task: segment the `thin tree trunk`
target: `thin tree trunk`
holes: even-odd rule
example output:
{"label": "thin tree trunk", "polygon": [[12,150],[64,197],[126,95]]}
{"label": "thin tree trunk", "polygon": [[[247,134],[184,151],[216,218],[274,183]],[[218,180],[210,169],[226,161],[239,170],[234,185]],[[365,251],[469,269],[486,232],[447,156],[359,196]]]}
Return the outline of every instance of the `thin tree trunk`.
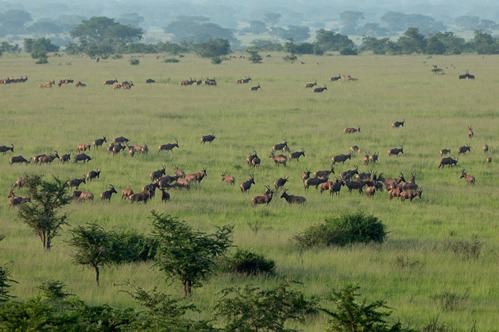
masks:
{"label": "thin tree trunk", "polygon": [[95,277],[96,281],[96,285],[99,286],[99,279],[100,273],[99,268],[98,266],[94,266],[96,276]]}
{"label": "thin tree trunk", "polygon": [[186,298],[190,296],[191,294],[191,282],[189,280],[185,280],[183,283],[184,287],[184,297]]}

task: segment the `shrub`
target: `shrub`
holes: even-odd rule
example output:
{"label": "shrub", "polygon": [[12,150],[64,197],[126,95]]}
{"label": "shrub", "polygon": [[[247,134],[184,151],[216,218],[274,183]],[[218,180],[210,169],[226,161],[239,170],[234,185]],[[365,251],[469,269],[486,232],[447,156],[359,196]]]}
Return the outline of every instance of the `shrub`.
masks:
{"label": "shrub", "polygon": [[180,62],[180,60],[175,58],[168,58],[163,61],[166,63],[176,63]]}
{"label": "shrub", "polygon": [[367,243],[371,242],[382,243],[386,235],[383,224],[377,217],[365,215],[362,211],[350,214],[345,214],[335,218],[325,220],[325,223],[311,226],[302,233],[295,236],[294,239],[301,247],[328,246],[343,246],[355,243]]}
{"label": "shrub", "polygon": [[112,261],[115,263],[127,263],[151,260],[155,257],[158,245],[158,241],[150,237],[130,231],[126,231],[121,233],[113,232],[111,235],[111,251]]}
{"label": "shrub", "polygon": [[440,304],[441,310],[446,311],[457,311],[463,308],[469,297],[467,289],[463,295],[448,291],[444,291],[443,293],[432,296],[432,299]]}
{"label": "shrub", "polygon": [[246,250],[242,250],[238,249],[234,256],[227,259],[224,267],[224,271],[227,271],[249,275],[255,275],[260,273],[275,274],[275,263],[272,259],[267,259],[262,255],[257,254]]}
{"label": "shrub", "polygon": [[483,244],[475,235],[471,241],[460,241],[454,242],[450,244],[450,249],[458,256],[464,260],[477,259],[479,258]]}
{"label": "shrub", "polygon": [[211,59],[211,63],[214,64],[221,64],[222,62],[222,58],[218,56],[213,57]]}
{"label": "shrub", "polygon": [[131,59],[130,62],[131,65],[139,65],[140,63],[139,59]]}

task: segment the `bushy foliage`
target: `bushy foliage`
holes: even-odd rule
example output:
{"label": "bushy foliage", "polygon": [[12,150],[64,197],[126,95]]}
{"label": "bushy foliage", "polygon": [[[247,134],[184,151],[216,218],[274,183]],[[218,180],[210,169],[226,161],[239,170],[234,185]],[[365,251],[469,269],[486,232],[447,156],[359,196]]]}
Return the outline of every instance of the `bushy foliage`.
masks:
{"label": "bushy foliage", "polygon": [[8,288],[12,287],[11,286],[10,283],[15,282],[17,282],[9,278],[9,272],[4,267],[0,266],[0,304],[6,301],[12,297],[13,296],[9,295]]}
{"label": "bushy foliage", "polygon": [[297,244],[302,247],[327,246],[343,246],[355,243],[367,243],[372,242],[381,243],[384,241],[386,234],[383,223],[376,217],[367,215],[362,212],[355,212],[357,213],[345,214],[334,218],[326,219],[324,223],[308,227],[304,232],[295,236],[294,239]]}
{"label": "bushy foliage", "polygon": [[229,272],[244,274],[249,275],[255,275],[260,273],[275,274],[275,263],[273,260],[265,258],[264,256],[245,250],[238,249],[232,257],[226,259],[223,265],[223,270]]}
{"label": "bushy foliage", "polygon": [[180,62],[180,60],[176,58],[168,58],[163,61],[166,63],[176,63]]}
{"label": "bushy foliage", "polygon": [[138,65],[140,64],[140,60],[138,59],[130,59],[130,64],[133,65]]}
{"label": "bushy foliage", "polygon": [[111,260],[115,263],[127,263],[145,261],[154,259],[158,246],[158,241],[151,237],[140,234],[133,231],[125,231],[121,232],[111,232]]}

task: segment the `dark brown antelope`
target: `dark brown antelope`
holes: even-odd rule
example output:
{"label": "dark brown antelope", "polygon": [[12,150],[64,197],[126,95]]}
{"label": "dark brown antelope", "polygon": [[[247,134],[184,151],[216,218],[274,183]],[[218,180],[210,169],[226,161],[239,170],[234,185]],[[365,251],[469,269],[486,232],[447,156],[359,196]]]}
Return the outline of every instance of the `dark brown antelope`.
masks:
{"label": "dark brown antelope", "polygon": [[106,200],[110,201],[111,198],[113,193],[116,193],[117,195],[117,192],[112,184],[110,184],[110,188],[107,190],[101,193],[100,198],[101,196],[101,200]]}
{"label": "dark brown antelope", "polygon": [[221,174],[222,180],[222,181],[228,183],[230,185],[234,185],[235,181],[235,177],[227,174],[227,171],[225,171]]}
{"label": "dark brown antelope", "polygon": [[354,166],[356,167],[352,170],[348,170],[341,173],[341,179],[344,180],[348,180],[352,178],[353,176],[358,174],[358,166]]}
{"label": "dark brown antelope", "polygon": [[400,184],[401,189],[404,191],[410,190],[414,190],[418,189],[418,185],[415,182],[415,175],[413,174],[411,174],[411,178],[407,181],[402,184]]}
{"label": "dark brown antelope", "polygon": [[0,146],[0,152],[4,154],[8,151],[14,152],[14,146],[15,145],[11,144],[11,147],[5,146],[4,145]]}
{"label": "dark brown antelope", "polygon": [[317,82],[315,81],[312,83],[306,83],[305,88],[312,88],[317,85]]}
{"label": "dark brown antelope", "polygon": [[257,206],[255,205],[263,204],[267,205],[271,202],[274,192],[267,184],[266,187],[265,185],[266,190],[263,194],[263,195],[254,196],[251,201],[252,201],[252,206]]}
{"label": "dark brown antelope", "polygon": [[80,153],[74,157],[74,161],[72,162],[76,163],[80,161],[83,161],[81,162],[85,163],[89,161],[93,159],[92,158],[84,153]]}
{"label": "dark brown antelope", "polygon": [[104,81],[104,85],[115,85],[113,84],[118,83],[118,81],[116,78],[113,80],[108,80]]}
{"label": "dark brown antelope", "polygon": [[442,168],[445,166],[450,166],[448,167],[456,166],[458,161],[454,159],[451,157],[445,157],[440,159],[438,168]]}
{"label": "dark brown antelope", "polygon": [[449,149],[443,148],[445,149],[441,149],[440,151],[440,155],[445,155],[451,153],[451,150]]}
{"label": "dark brown antelope", "polygon": [[29,163],[30,161],[26,159],[21,155],[17,156],[14,156],[9,159],[9,163],[11,164],[18,163]]}
{"label": "dark brown antelope", "polygon": [[175,138],[175,143],[169,143],[162,145],[160,145],[158,151],[173,151],[174,147],[179,148],[178,140],[176,139]]}
{"label": "dark brown antelope", "polygon": [[466,146],[462,146],[458,148],[458,154],[465,154],[466,152],[470,152],[471,150],[471,149],[470,145],[464,145]]}
{"label": "dark brown antelope", "polygon": [[29,197],[26,197],[24,198],[13,193],[15,192],[11,191],[10,191],[8,196],[9,200],[9,203],[11,207],[20,205],[31,201]]}
{"label": "dark brown antelope", "polygon": [[48,155],[44,155],[38,156],[37,161],[39,164],[43,164],[50,163],[57,158],[59,158],[59,156],[57,152],[53,153],[55,154]]}
{"label": "dark brown antelope", "polygon": [[278,151],[284,151],[289,152],[290,150],[288,146],[288,144],[287,140],[284,140],[284,142],[273,145],[271,150],[275,152]]}
{"label": "dark brown antelope", "polygon": [[350,128],[345,128],[344,131],[345,134],[351,134],[356,133],[361,131],[360,128],[361,130],[360,126],[359,128],[348,127]]}
{"label": "dark brown antelope", "polygon": [[305,151],[304,153],[303,147],[301,151],[297,151],[290,153],[289,158],[291,160],[295,160],[299,161],[299,159],[301,156],[305,156]]}
{"label": "dark brown antelope", "polygon": [[359,146],[355,145],[350,147],[350,151],[353,155],[353,153],[360,154],[361,152],[361,150]]}
{"label": "dark brown antelope", "polygon": [[341,74],[338,74],[338,76],[334,76],[330,78],[330,81],[340,81],[341,79]]}
{"label": "dark brown antelope", "polygon": [[69,189],[74,188],[77,190],[79,189],[79,184],[80,186],[83,182],[85,185],[86,181],[86,177],[81,178],[71,179],[66,182],[67,186]]}
{"label": "dark brown antelope", "polygon": [[467,174],[463,168],[460,178],[464,178],[467,183],[473,185],[475,184],[475,177],[470,174]]}
{"label": "dark brown antelope", "polygon": [[378,162],[379,158],[379,153],[374,153],[369,157],[369,161],[372,163],[374,163]]}
{"label": "dark brown antelope", "polygon": [[489,150],[489,146],[486,144],[485,143],[482,147],[482,149],[486,154]]}
{"label": "dark brown antelope", "polygon": [[254,154],[250,155],[247,156],[246,161],[248,165],[248,166],[253,167],[257,167],[260,165],[261,161],[261,160],[258,156],[255,150],[254,149]]}
{"label": "dark brown antelope", "polygon": [[259,83],[257,86],[252,86],[250,90],[253,91],[259,91],[257,90],[261,89],[261,87]]}
{"label": "dark brown antelope", "polygon": [[158,170],[151,172],[150,175],[151,180],[154,181],[160,178],[164,175],[166,174],[166,166],[164,165],[162,165],[162,168]]}
{"label": "dark brown antelope", "polygon": [[359,194],[362,194],[363,192],[362,188],[366,185],[366,182],[365,181],[355,180],[344,180],[344,185],[347,189],[348,188],[349,193],[351,194],[353,190],[358,190]]}
{"label": "dark brown antelope", "polygon": [[71,158],[70,154],[68,153],[69,154],[64,154],[59,157],[59,159],[60,159],[62,163],[69,162]]}
{"label": "dark brown antelope", "polygon": [[492,157],[489,157],[486,159],[487,163],[491,163],[492,161]]}
{"label": "dark brown antelope", "polygon": [[122,136],[118,136],[120,137],[116,137],[113,141],[113,143],[118,144],[125,144],[129,142],[129,139]]}
{"label": "dark brown antelope", "polygon": [[150,197],[150,193],[146,191],[145,192],[135,193],[129,196],[128,199],[129,199],[131,204],[132,204],[135,202],[144,202],[145,205]]}
{"label": "dark brown antelope", "polygon": [[314,178],[309,178],[304,181],[304,188],[307,189],[311,186],[315,186],[316,190],[317,189],[319,185],[323,183],[328,181],[328,177],[312,177]]}
{"label": "dark brown antelope", "polygon": [[86,174],[86,179],[87,181],[91,181],[95,179],[100,177],[101,170],[93,171],[94,170],[90,171]]}
{"label": "dark brown antelope", "polygon": [[327,91],[327,88],[324,84],[324,87],[318,87],[314,88],[313,92],[316,93],[321,93],[325,91],[326,89]]}
{"label": "dark brown antelope", "polygon": [[254,176],[250,174],[250,178],[242,183],[241,182],[240,186],[239,186],[242,193],[248,192],[250,190],[251,186],[255,184],[254,177]]}
{"label": "dark brown antelope", "polygon": [[392,124],[392,128],[397,128],[402,127],[404,126],[405,120],[401,120],[403,121],[396,121]]}
{"label": "dark brown antelope", "polygon": [[394,155],[398,157],[400,153],[404,154],[403,147],[400,148],[392,148],[388,150],[388,156],[392,156]]}
{"label": "dark brown antelope", "polygon": [[309,178],[310,178],[311,172],[308,168],[307,170],[302,172],[301,174],[300,172],[300,177],[302,181],[303,182]]}
{"label": "dark brown antelope", "polygon": [[251,82],[251,78],[249,77],[247,77],[243,79],[239,79],[235,82],[238,84],[245,84],[249,83],[250,80]]}
{"label": "dark brown antelope", "polygon": [[103,138],[99,138],[95,140],[94,139],[93,145],[95,148],[100,147],[102,146],[105,141],[106,143],[106,137],[104,136]]}
{"label": "dark brown antelope", "polygon": [[336,163],[340,163],[338,162],[344,163],[346,160],[351,159],[351,154],[341,154],[339,155],[333,156],[332,158],[333,166]]}
{"label": "dark brown antelope", "polygon": [[206,142],[210,143],[214,141],[216,137],[214,135],[210,134],[208,135],[203,135],[201,139],[201,144],[205,144]]}
{"label": "dark brown antelope", "polygon": [[274,162],[276,166],[278,166],[282,165],[286,168],[287,158],[286,156],[281,154],[276,156],[273,150],[269,156],[269,158],[273,159]]}
{"label": "dark brown antelope", "polygon": [[314,177],[329,177],[331,173],[332,174],[335,174],[334,170],[334,166],[331,166],[331,169],[327,170],[319,170],[315,172],[314,173]]}
{"label": "dark brown antelope", "polygon": [[302,196],[291,195],[287,194],[287,189],[284,189],[283,192],[280,197],[285,199],[286,200],[288,204],[302,204],[306,203],[306,198]]}
{"label": "dark brown antelope", "polygon": [[274,186],[276,190],[278,190],[285,185],[288,180],[288,177],[284,177],[286,178],[278,178],[274,180]]}

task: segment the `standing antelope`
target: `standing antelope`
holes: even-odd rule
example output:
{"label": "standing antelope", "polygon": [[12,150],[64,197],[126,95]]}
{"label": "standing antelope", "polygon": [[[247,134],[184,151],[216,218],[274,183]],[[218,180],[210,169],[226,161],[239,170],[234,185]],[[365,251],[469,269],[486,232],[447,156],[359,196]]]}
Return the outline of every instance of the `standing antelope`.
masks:
{"label": "standing antelope", "polygon": [[286,168],[287,158],[286,156],[281,154],[276,156],[274,153],[274,151],[273,150],[269,156],[269,158],[273,159],[274,162],[276,166],[278,166],[282,165]]}
{"label": "standing antelope", "polygon": [[82,152],[88,150],[90,150],[90,144],[78,144],[77,147],[77,152]]}
{"label": "standing antelope", "polygon": [[261,87],[259,83],[257,86],[252,86],[250,90],[253,91],[259,91],[257,90],[261,89]]}
{"label": "standing antelope", "polygon": [[438,168],[440,169],[440,168],[444,169],[442,168],[447,165],[447,166],[452,167],[452,166],[456,166],[458,161],[454,159],[451,157],[445,157],[440,159]]}
{"label": "standing antelope", "polygon": [[288,180],[288,177],[284,177],[286,178],[281,178],[275,179],[274,184],[275,189],[278,190],[279,190],[279,188],[283,187]]}
{"label": "standing antelope", "polygon": [[351,154],[341,154],[339,155],[333,156],[332,158],[333,166],[336,163],[340,163],[338,162],[344,163],[346,160],[351,159]]}
{"label": "standing antelope", "polygon": [[207,142],[211,144],[211,142],[213,142],[216,137],[214,135],[210,134],[208,135],[203,135],[201,139],[201,144],[203,144]]}
{"label": "standing antelope", "polygon": [[160,145],[158,151],[173,151],[174,147],[179,148],[178,140],[176,139],[175,138],[175,143],[170,143],[162,145]]}
{"label": "standing antelope", "polygon": [[99,138],[95,140],[94,140],[93,144],[95,148],[102,146],[105,141],[106,143],[106,137],[104,136],[103,138]]}
{"label": "standing antelope", "polygon": [[225,171],[221,174],[222,180],[222,181],[227,183],[234,186],[235,180],[234,176],[228,175],[226,171]]}
{"label": "standing antelope", "polygon": [[470,145],[464,145],[466,146],[462,146],[458,148],[458,154],[465,154],[466,152],[470,152],[471,150],[471,149]]}
{"label": "standing antelope", "polygon": [[388,150],[388,154],[389,156],[396,155],[398,158],[398,156],[401,152],[402,154],[404,153],[403,148],[403,147],[399,148],[392,148]]}
{"label": "standing antelope", "polygon": [[396,121],[392,124],[392,128],[398,128],[402,126],[403,128],[405,121],[406,120],[401,120],[403,121]]}
{"label": "standing antelope", "polygon": [[164,165],[162,165],[162,169],[151,172],[150,175],[151,180],[154,181],[160,178],[164,175],[166,174],[166,166]]}
{"label": "standing antelope", "polygon": [[361,132],[360,127],[358,128],[348,127],[350,128],[345,128],[344,131],[345,134],[352,134],[357,132]]}
{"label": "standing antelope", "polygon": [[475,177],[470,174],[467,174],[463,168],[460,178],[464,178],[467,183],[473,185],[475,184]]}
{"label": "standing antelope", "polygon": [[285,139],[283,143],[279,143],[272,146],[272,151],[284,151],[289,152],[290,150],[288,146],[288,143],[286,139]]}
{"label": "standing antelope", "polygon": [[263,195],[254,196],[252,199],[252,206],[255,206],[259,204],[264,204],[268,205],[272,199],[274,192],[267,184],[266,187],[265,185],[266,190],[263,194]]}
{"label": "standing antelope", "polygon": [[117,192],[112,184],[110,184],[110,189],[106,190],[107,191],[102,192],[100,196],[102,200],[106,200],[110,201],[111,198],[113,193],[116,193],[117,195]]}
{"label": "standing antelope", "polygon": [[281,198],[284,198],[287,202],[289,204],[302,204],[306,203],[306,198],[302,196],[291,195],[287,194],[287,189],[284,189],[283,193],[281,194]]}
{"label": "standing antelope", "polygon": [[315,81],[312,83],[307,83],[305,86],[305,88],[312,88],[317,85],[317,82]]}
{"label": "standing antelope", "polygon": [[14,145],[12,144],[11,143],[11,147],[5,146],[0,146],[0,152],[4,154],[8,151],[14,152]]}
{"label": "standing antelope", "polygon": [[470,139],[474,137],[474,133],[472,128],[470,127],[468,127],[468,132],[467,134]]}
{"label": "standing antelope", "polygon": [[253,185],[255,184],[254,177],[253,175],[250,175],[250,178],[242,183],[240,185],[240,189],[242,193],[247,192],[250,190],[252,183]]}
{"label": "standing antelope", "polygon": [[305,156],[305,153],[302,147],[301,151],[297,151],[290,153],[289,158],[290,156],[290,160],[295,160],[299,161],[299,159],[301,156]]}

